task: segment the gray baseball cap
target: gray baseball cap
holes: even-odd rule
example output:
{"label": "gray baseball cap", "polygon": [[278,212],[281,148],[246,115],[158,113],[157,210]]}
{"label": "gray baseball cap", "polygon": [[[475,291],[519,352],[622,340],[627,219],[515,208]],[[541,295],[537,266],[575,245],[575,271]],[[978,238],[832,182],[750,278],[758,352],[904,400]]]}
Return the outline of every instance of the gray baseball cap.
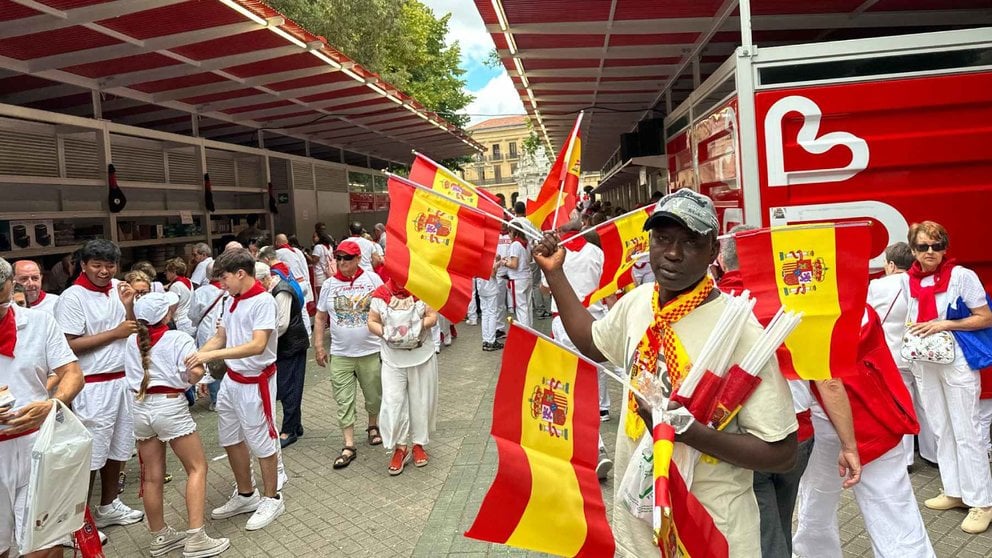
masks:
{"label": "gray baseball cap", "polygon": [[657,203],[653,212],[644,225],[644,230],[650,230],[659,225],[663,219],[671,219],[691,230],[699,234],[705,235],[718,230],[719,226],[713,202],[710,198],[692,190],[683,188],[664,197]]}

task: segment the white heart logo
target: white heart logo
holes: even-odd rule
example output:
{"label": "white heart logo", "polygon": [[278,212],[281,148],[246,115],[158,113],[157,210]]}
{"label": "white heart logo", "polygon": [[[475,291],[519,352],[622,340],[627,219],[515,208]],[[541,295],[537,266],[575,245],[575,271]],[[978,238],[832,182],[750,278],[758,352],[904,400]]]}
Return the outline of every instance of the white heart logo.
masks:
{"label": "white heart logo", "polygon": [[[822,112],[817,104],[810,99],[802,96],[789,96],[781,99],[772,105],[766,115],[764,122],[765,142],[768,177],[768,185],[772,187],[814,183],[841,182],[851,178],[867,167],[869,160],[869,149],[866,141],[848,132],[833,132],[817,137],[822,116]],[[851,153],[851,161],[846,167],[797,171],[785,171],[782,119],[790,112],[799,112],[804,120],[797,137],[797,143],[808,152],[815,155],[823,154],[835,146],[846,146]]]}

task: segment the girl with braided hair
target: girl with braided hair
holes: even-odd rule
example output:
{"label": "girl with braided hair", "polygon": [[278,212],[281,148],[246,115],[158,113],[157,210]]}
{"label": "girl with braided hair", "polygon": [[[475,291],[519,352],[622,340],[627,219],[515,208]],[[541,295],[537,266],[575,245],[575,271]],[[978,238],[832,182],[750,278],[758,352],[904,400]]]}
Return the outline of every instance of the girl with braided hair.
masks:
{"label": "girl with braided hair", "polygon": [[[207,463],[201,441],[183,395],[186,389],[200,380],[205,372],[202,365],[187,368],[184,360],[196,351],[195,341],[185,332],[167,329],[179,302],[175,293],[148,293],[135,301],[134,312],[137,323],[137,333],[130,336],[125,347],[125,368],[128,384],[135,397],[133,409],[134,429],[141,465],[141,488],[139,494],[144,502],[149,529],[153,537],[150,552],[152,556],[159,556],[182,547],[186,558],[198,558],[218,555],[230,546],[228,538],[214,539],[206,535],[203,527]],[[178,532],[165,523],[163,512],[163,490],[165,467],[165,446],[168,442],[187,473],[186,496],[189,530]]]}

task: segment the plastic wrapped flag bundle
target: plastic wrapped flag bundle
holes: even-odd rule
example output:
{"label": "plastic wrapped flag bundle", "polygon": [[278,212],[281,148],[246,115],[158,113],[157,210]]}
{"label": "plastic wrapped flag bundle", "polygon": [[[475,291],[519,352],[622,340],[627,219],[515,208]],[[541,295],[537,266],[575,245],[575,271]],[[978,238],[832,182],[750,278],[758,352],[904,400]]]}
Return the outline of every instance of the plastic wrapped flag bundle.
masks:
{"label": "plastic wrapped flag bundle", "polygon": [[800,322],[803,314],[780,308],[759,337],[758,341],[752,347],[739,364],[735,364],[730,368],[725,377],[708,422],[712,426],[718,429],[724,429],[738,412],[760,383],[761,379],[757,375]]}
{"label": "plastic wrapped flag bundle", "polygon": [[718,396],[723,388],[724,379],[734,351],[743,332],[745,324],[751,316],[756,301],[749,296],[749,292],[745,290],[740,296],[730,296],[725,308],[713,330],[673,398],[687,408],[697,420],[707,424],[716,406]]}

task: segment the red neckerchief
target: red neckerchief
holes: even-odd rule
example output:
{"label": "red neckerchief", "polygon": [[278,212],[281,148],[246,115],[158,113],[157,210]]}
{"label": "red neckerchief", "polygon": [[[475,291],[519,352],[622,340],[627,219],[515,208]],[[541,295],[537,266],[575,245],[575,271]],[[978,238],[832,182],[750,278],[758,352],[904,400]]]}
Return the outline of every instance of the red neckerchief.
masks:
{"label": "red neckerchief", "polygon": [[255,280],[254,284],[247,291],[237,295],[232,295],[233,301],[230,310],[230,314],[235,311],[239,301],[256,296],[263,293],[267,292],[259,281]]}
{"label": "red neckerchief", "polygon": [[165,333],[169,329],[167,324],[163,323],[158,325],[148,325],[147,328],[149,334],[150,342],[150,346],[153,347],[158,343]]}
{"label": "red neckerchief", "polygon": [[292,275],[288,266],[288,265],[281,261],[273,265],[272,265],[270,269],[278,270],[284,273],[288,277],[292,277]]}
{"label": "red neckerchief", "polygon": [[286,249],[292,251],[293,251],[293,248],[288,244],[284,244],[277,246],[276,249]]}
{"label": "red neckerchief", "polygon": [[[374,290],[371,296],[382,300],[388,305],[391,301],[393,297],[404,299],[413,296],[408,290],[395,284],[392,279],[388,279],[385,283]],[[415,296],[414,298],[415,302],[417,299]]]}
{"label": "red neckerchief", "polygon": [[113,286],[113,282],[111,281],[104,287],[97,286],[89,280],[85,273],[81,273],[77,279],[72,284],[81,286],[87,290],[101,293],[109,297],[109,293]]}
{"label": "red neckerchief", "polygon": [[515,237],[512,242],[517,242],[521,244],[526,250],[527,246],[527,241],[520,237]]}
{"label": "red neckerchief", "polygon": [[38,298],[33,302],[35,303],[29,303],[28,306],[33,308],[34,307],[40,305],[43,301],[47,294],[44,290],[40,290]]}
{"label": "red neckerchief", "polygon": [[17,337],[17,331],[14,313],[14,303],[8,307],[6,314],[0,321],[0,354],[14,359],[14,349],[16,345]]}
{"label": "red neckerchief", "polygon": [[222,282],[216,281],[212,281],[209,283],[213,286],[214,286],[219,289],[224,290],[224,288],[221,283]]}
{"label": "red neckerchief", "polygon": [[580,232],[573,231],[562,236],[562,241],[568,240],[566,249],[570,251],[577,252],[581,251],[588,243],[584,235]]}
{"label": "red neckerchief", "polygon": [[341,273],[340,269],[335,273],[334,277],[340,281],[349,283],[349,286],[353,286],[355,280],[363,274],[364,270],[360,267],[356,271],[355,275],[350,278],[346,277]]}
{"label": "red neckerchief", "polygon": [[[951,271],[956,264],[954,258],[945,258],[933,272],[925,272],[918,261],[914,261],[908,272],[909,277],[910,295],[918,301],[918,307],[916,323],[926,322],[937,318],[938,314],[936,304],[936,294],[942,293],[947,290],[951,275]],[[921,284],[922,279],[931,275],[934,275],[934,285],[924,288]]]}
{"label": "red neckerchief", "polygon": [[193,290],[191,281],[186,277],[177,275],[173,283],[178,282],[186,286],[189,290]]}

